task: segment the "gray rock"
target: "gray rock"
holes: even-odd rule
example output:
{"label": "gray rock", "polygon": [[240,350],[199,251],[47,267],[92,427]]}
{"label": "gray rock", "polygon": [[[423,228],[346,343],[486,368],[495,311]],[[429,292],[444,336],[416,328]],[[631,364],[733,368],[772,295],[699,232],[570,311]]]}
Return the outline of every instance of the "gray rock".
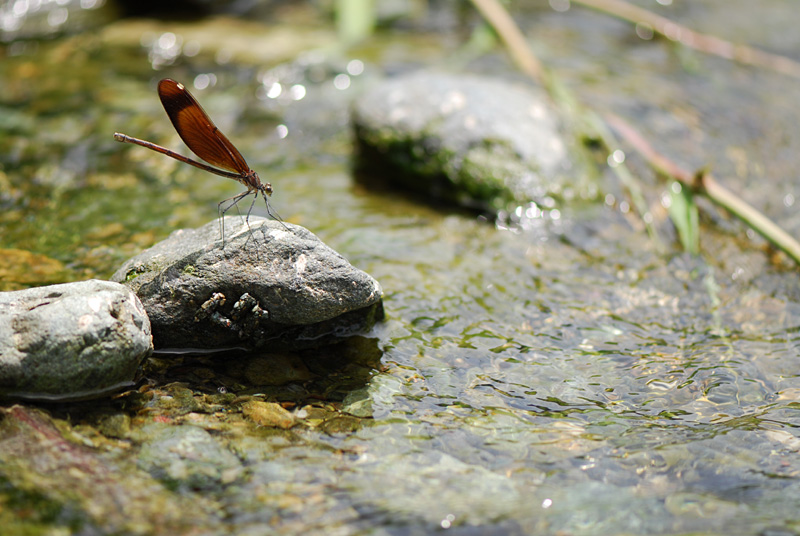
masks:
{"label": "gray rock", "polygon": [[567,147],[558,130],[558,123],[551,104],[543,91],[529,85],[476,76],[422,72],[389,80],[374,88],[355,103],[352,117],[362,163],[390,171],[389,177],[414,190],[472,207],[500,209],[511,203],[524,203],[561,190],[567,180],[565,172],[571,165],[567,158]]}
{"label": "gray rock", "polygon": [[89,398],[102,395],[131,384],[140,363],[152,350],[150,324],[141,303],[133,292],[123,285],[106,281],[90,280],[0,293],[0,394],[17,397],[55,400]]}
{"label": "gray rock", "polygon": [[215,220],[198,229],[176,231],[166,239],[125,263],[111,278],[116,281],[124,282],[134,290],[142,301],[150,319],[156,348],[221,348],[241,346],[277,351],[319,346],[336,337],[350,335],[370,328],[383,314],[380,285],[369,275],[355,268],[310,232],[301,227],[252,216],[248,229],[241,217],[225,217],[225,241],[220,240],[220,223]]}

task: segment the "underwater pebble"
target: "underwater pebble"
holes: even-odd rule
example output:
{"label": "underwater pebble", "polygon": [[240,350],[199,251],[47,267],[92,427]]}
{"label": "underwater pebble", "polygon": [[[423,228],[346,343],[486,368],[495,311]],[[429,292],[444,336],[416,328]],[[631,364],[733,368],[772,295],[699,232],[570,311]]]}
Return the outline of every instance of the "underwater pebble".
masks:
{"label": "underwater pebble", "polygon": [[169,486],[198,490],[211,490],[231,482],[240,476],[242,468],[239,459],[208,432],[193,425],[174,426],[159,424],[151,424],[142,428],[138,434],[147,438],[142,445],[137,462],[138,466]]}
{"label": "underwater pebble", "polygon": [[143,307],[136,295],[123,285],[106,281],[90,280],[0,293],[0,394],[23,398],[60,400],[96,397],[132,384],[139,364],[152,350],[150,324]]}
{"label": "underwater pebble", "polygon": [[299,226],[251,216],[248,229],[242,217],[225,217],[225,242],[220,239],[220,222],[215,220],[198,229],[185,229],[174,232],[168,238],[126,262],[112,277],[113,281],[123,282],[137,293],[149,315],[156,348],[221,348],[246,346],[280,351],[321,346],[368,329],[383,316],[381,287],[375,279],[353,266],[309,231]]}
{"label": "underwater pebble", "polygon": [[297,420],[293,414],[285,409],[277,403],[271,403],[254,400],[242,404],[242,411],[244,416],[261,426],[289,429],[296,424]]}
{"label": "underwater pebble", "polygon": [[[48,411],[26,405],[0,406],[0,466],[3,472],[3,516],[14,521],[4,521],[0,529],[2,536],[44,534],[53,536],[73,534],[94,535],[185,535],[189,526],[194,534],[209,534],[206,529],[217,514],[204,507],[197,496],[183,497],[155,483],[149,475],[136,469],[121,453],[131,451],[129,447],[121,451],[110,443],[100,440],[102,447],[87,444],[88,439],[65,421],[51,416]],[[29,527],[41,523],[41,515],[48,516],[47,530],[29,529],[23,525],[33,519]]]}
{"label": "underwater pebble", "polygon": [[473,75],[422,72],[393,78],[378,85],[357,101],[353,109],[352,118],[362,163],[393,172],[388,177],[411,189],[465,206],[503,208],[508,203],[528,202],[552,191],[559,191],[571,181],[567,156],[567,146],[560,133],[554,107],[542,90],[527,84]]}

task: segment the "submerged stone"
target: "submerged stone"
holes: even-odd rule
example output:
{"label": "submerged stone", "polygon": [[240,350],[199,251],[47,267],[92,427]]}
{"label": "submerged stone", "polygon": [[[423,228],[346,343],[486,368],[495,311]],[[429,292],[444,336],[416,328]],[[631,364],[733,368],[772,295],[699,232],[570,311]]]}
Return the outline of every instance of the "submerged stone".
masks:
{"label": "submerged stone", "polygon": [[139,433],[146,438],[140,450],[137,465],[155,478],[174,488],[184,488],[198,490],[210,490],[239,478],[241,471],[241,464],[236,456],[204,429],[192,425],[174,426],[152,424],[143,428]]}
{"label": "submerged stone", "polygon": [[297,422],[297,418],[290,412],[285,409],[279,404],[272,402],[265,402],[257,400],[253,400],[243,404],[242,409],[243,415],[260,426],[288,429],[294,426]]}
{"label": "submerged stone", "polygon": [[132,385],[139,363],[152,351],[150,324],[141,303],[133,292],[121,284],[106,281],[90,280],[0,293],[0,394],[14,397],[52,400],[90,398]]}
{"label": "submerged stone", "polygon": [[566,145],[559,132],[558,123],[553,107],[543,91],[529,85],[473,75],[422,72],[395,78],[378,85],[356,103],[353,110],[353,122],[362,163],[388,172],[389,177],[416,191],[471,207],[499,209],[510,203],[524,203],[563,189],[566,182],[565,172],[570,166]]}
{"label": "submerged stone", "polygon": [[277,351],[319,346],[370,328],[383,314],[380,284],[366,273],[356,268],[309,231],[299,226],[256,217],[250,218],[249,228],[242,217],[225,217],[224,244],[220,237],[220,223],[215,220],[200,228],[176,231],[165,240],[126,262],[111,279],[124,282],[137,293],[150,317],[156,348],[222,348],[233,347],[266,348]]}
{"label": "submerged stone", "polygon": [[[3,524],[0,531],[3,535],[22,534],[116,534],[135,535],[158,534],[208,534],[207,528],[218,516],[218,503],[195,495],[190,497],[172,493],[144,472],[132,469],[117,449],[88,446],[89,439],[71,429],[67,422],[55,419],[43,410],[19,405],[0,407],[0,458],[3,508],[0,514]],[[169,452],[161,452],[161,457],[176,456]]]}

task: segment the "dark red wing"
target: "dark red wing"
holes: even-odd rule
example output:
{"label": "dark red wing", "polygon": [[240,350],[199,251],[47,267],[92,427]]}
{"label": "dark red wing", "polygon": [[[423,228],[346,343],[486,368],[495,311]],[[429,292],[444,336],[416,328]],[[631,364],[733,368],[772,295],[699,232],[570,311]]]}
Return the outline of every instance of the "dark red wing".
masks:
{"label": "dark red wing", "polygon": [[165,110],[178,134],[191,151],[206,162],[223,169],[234,172],[244,174],[250,171],[250,167],[236,148],[214,124],[200,105],[183,85],[171,79],[164,79],[159,82],[158,93]]}

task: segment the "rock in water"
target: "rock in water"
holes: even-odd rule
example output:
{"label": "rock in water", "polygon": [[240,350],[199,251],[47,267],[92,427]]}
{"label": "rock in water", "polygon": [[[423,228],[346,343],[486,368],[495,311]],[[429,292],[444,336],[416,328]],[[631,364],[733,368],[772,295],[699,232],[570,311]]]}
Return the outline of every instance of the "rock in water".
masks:
{"label": "rock in water", "polygon": [[176,426],[161,424],[151,424],[139,430],[138,435],[144,440],[136,462],[139,467],[170,487],[209,491],[222,486],[238,477],[242,470],[241,461],[217,439],[204,429],[192,425]]}
{"label": "rock in water", "polygon": [[55,400],[89,398],[131,385],[139,364],[152,350],[150,324],[143,307],[136,295],[123,285],[106,281],[90,280],[0,293],[0,394],[17,397]]}
{"label": "rock in water", "polygon": [[559,130],[559,122],[553,106],[543,91],[530,85],[472,75],[423,72],[399,77],[382,82],[355,103],[352,119],[362,164],[380,170],[382,174],[416,191],[465,206],[491,210],[504,209],[509,204],[525,203],[552,194],[557,194],[574,183],[576,173],[567,157],[567,146]]}
{"label": "rock in water", "polygon": [[380,284],[369,275],[356,268],[303,227],[252,216],[248,227],[241,216],[224,217],[224,244],[220,237],[220,223],[215,220],[198,229],[176,231],[163,241],[126,262],[111,278],[132,287],[142,301],[151,321],[155,345],[158,349],[177,348],[218,348],[237,347],[262,348],[278,351],[320,346],[337,337],[350,335],[370,328],[383,314]]}

